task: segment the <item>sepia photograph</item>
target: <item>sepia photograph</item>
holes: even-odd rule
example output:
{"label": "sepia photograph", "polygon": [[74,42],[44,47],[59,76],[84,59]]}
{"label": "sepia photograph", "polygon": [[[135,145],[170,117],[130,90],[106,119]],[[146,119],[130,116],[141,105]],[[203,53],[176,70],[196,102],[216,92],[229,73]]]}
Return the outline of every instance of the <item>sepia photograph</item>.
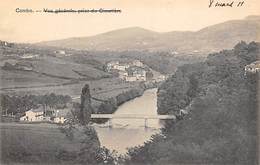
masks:
{"label": "sepia photograph", "polygon": [[0,165],[7,165],[260,165],[259,123],[260,95],[260,0],[101,0],[9,0],[0,2],[0,153]]}

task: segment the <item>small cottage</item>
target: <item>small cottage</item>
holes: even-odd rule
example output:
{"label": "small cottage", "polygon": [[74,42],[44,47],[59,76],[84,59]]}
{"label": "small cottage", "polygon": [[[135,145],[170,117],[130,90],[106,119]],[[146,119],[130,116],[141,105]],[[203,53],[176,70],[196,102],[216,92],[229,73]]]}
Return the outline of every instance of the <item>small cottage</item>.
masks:
{"label": "small cottage", "polygon": [[119,61],[111,61],[107,63],[106,66],[107,71],[110,72],[112,69],[116,69],[114,68],[119,65]]}
{"label": "small cottage", "polygon": [[63,124],[66,120],[67,114],[69,113],[69,109],[65,108],[66,109],[60,109],[54,110],[54,117],[53,122],[59,124]]}
{"label": "small cottage", "polygon": [[65,122],[65,118],[61,116],[57,117],[55,117],[53,121],[55,123],[59,124],[63,124]]}
{"label": "small cottage", "polygon": [[20,119],[20,121],[25,121],[32,122],[43,121],[44,117],[44,111],[43,107],[40,107],[36,109],[32,109],[25,112],[25,116],[22,116]]}
{"label": "small cottage", "polygon": [[144,66],[142,62],[138,60],[134,60],[132,63],[133,66],[142,67]]}
{"label": "small cottage", "polygon": [[125,79],[128,75],[129,74],[125,71],[119,71],[118,74],[119,74],[119,78],[126,80]]}
{"label": "small cottage", "polygon": [[146,81],[146,71],[142,68],[134,66],[135,67],[131,67],[127,69],[128,75],[128,79],[127,77],[126,81]]}
{"label": "small cottage", "polygon": [[138,81],[136,80],[138,79],[134,76],[127,76],[126,78],[125,76],[125,81],[130,82]]}
{"label": "small cottage", "polygon": [[260,61],[256,61],[250,64],[245,66],[245,74],[250,73],[256,73],[260,72]]}

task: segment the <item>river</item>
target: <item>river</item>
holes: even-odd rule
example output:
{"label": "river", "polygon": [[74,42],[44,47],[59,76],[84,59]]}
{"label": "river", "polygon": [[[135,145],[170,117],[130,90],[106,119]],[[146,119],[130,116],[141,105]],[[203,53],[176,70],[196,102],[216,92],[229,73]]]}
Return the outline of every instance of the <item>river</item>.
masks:
{"label": "river", "polygon": [[[148,119],[147,124],[148,128],[144,128],[144,119],[112,119],[112,128],[108,128],[108,123],[95,125],[95,128],[97,132],[101,145],[111,150],[116,150],[120,154],[124,154],[127,152],[127,148],[145,144],[144,142],[149,140],[153,134],[159,133],[162,126],[158,119]],[[157,115],[157,88],[153,88],[155,89],[150,89],[145,91],[143,95],[127,102],[118,107],[117,111],[113,114],[130,114]]]}

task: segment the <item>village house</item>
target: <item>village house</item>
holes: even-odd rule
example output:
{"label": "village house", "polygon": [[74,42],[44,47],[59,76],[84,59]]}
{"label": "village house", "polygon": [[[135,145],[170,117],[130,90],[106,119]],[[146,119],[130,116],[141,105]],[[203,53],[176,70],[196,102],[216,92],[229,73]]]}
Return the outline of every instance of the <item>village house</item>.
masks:
{"label": "village house", "polygon": [[128,65],[130,64],[125,63],[121,63],[123,64],[115,65],[113,69],[119,70],[120,71],[124,71],[131,66]]}
{"label": "village house", "polygon": [[138,81],[136,80],[138,79],[134,76],[127,76],[126,78],[125,76],[125,81],[130,82]]}
{"label": "village house", "polygon": [[47,108],[47,109],[42,106],[40,106],[40,107],[36,109],[32,109],[25,112],[25,115],[20,118],[20,121],[33,122],[51,122],[55,123],[62,124],[66,121],[67,113],[68,115],[69,109],[68,108],[60,109],[53,109]]}
{"label": "village house", "polygon": [[134,66],[135,67],[131,67],[127,69],[128,75],[127,79],[125,80],[128,81],[146,81],[146,71],[142,68]]}
{"label": "village house", "polygon": [[164,75],[160,75],[159,77],[158,75],[157,82],[160,82],[166,80],[166,76]]}
{"label": "village house", "polygon": [[128,75],[129,74],[125,71],[119,71],[118,74],[119,74],[119,78],[125,80]]}
{"label": "village house", "polygon": [[59,50],[54,53],[60,54],[63,55],[67,54],[65,53],[67,52],[63,50]]}
{"label": "village house", "polygon": [[260,71],[260,61],[256,61],[250,64],[245,66],[245,75],[248,73],[259,73]]}
{"label": "village house", "polygon": [[36,58],[40,56],[37,54],[22,54],[24,55],[20,56],[21,58],[26,59]]}
{"label": "village house", "polygon": [[119,61],[111,61],[107,63],[106,66],[107,71],[110,72],[113,68],[114,70],[115,66],[119,65]]}
{"label": "village house", "polygon": [[146,81],[146,71],[143,69],[138,69],[133,72],[133,76],[135,76],[136,77],[138,81]]}
{"label": "village house", "polygon": [[59,124],[63,124],[65,122],[65,118],[62,116],[58,116],[60,117],[55,117],[53,121],[55,123]]}
{"label": "village house", "polygon": [[62,50],[57,50],[55,51],[54,52],[56,57],[61,57],[66,56],[66,51]]}
{"label": "village house", "polygon": [[36,109],[32,109],[25,112],[25,116],[22,116],[20,119],[20,121],[25,121],[32,122],[43,121],[44,119],[44,111],[43,107],[40,107]]}
{"label": "village house", "polygon": [[57,109],[53,111],[53,117],[54,115],[53,122],[59,124],[63,124],[66,120],[67,115],[69,111],[69,109],[65,108],[63,109]]}
{"label": "village house", "polygon": [[142,62],[138,60],[134,60],[132,63],[133,66],[142,67],[144,66]]}

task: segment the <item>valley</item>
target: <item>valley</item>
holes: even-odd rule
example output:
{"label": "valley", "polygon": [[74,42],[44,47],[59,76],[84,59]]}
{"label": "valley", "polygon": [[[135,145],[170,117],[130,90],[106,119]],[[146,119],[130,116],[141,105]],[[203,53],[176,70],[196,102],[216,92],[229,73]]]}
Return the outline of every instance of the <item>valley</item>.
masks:
{"label": "valley", "polygon": [[[80,37],[34,43],[13,43],[5,41],[0,41],[0,71],[1,119],[0,127],[1,131],[1,150],[4,163],[22,163],[27,164],[40,163],[45,159],[47,163],[62,164],[166,164],[192,163],[205,164],[256,164],[257,136],[256,128],[257,118],[257,82],[259,82],[259,46],[258,30],[260,26],[260,16],[249,16],[240,20],[232,20],[218,24],[209,26],[197,31],[176,31],[160,33],[138,27],[123,28],[89,37]],[[143,119],[123,119],[93,118],[91,115],[142,115]],[[175,116],[170,120],[161,122],[158,118],[147,121],[147,115],[166,115]],[[115,123],[111,128],[110,123]]]}

